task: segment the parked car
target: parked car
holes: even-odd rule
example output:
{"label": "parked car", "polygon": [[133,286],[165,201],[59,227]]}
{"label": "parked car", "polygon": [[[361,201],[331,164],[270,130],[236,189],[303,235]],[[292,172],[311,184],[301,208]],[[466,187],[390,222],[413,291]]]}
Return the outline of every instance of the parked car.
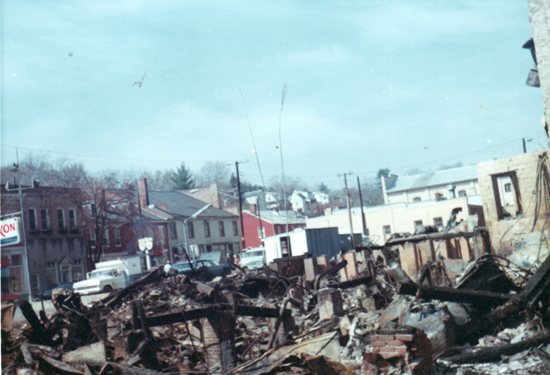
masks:
{"label": "parked car", "polygon": [[52,293],[54,289],[58,289],[61,288],[66,289],[72,291],[73,289],[73,282],[63,282],[52,285],[51,285],[46,289],[38,293],[34,296],[35,299],[42,300],[51,299]]}
{"label": "parked car", "polygon": [[[231,274],[231,267],[228,265],[220,265],[218,261],[212,260],[197,260],[191,262],[197,274],[197,279],[202,280],[209,281],[218,276],[223,276]],[[172,267],[178,271],[178,274],[184,274],[190,277],[195,277],[188,261],[184,261],[173,264]]]}
{"label": "parked car", "polygon": [[1,303],[3,304],[5,303],[10,304],[19,303],[20,299],[20,296],[18,295],[6,292],[1,292]]}
{"label": "parked car", "polygon": [[242,267],[247,267],[251,269],[256,268],[263,268],[266,264],[265,249],[261,248],[253,248],[255,249],[248,250],[241,255],[239,266]]}

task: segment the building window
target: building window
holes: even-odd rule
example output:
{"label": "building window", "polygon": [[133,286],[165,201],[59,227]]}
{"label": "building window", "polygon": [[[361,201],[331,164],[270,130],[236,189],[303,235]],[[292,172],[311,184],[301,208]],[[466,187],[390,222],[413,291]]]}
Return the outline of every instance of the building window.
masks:
{"label": "building window", "polygon": [[96,238],[96,233],[94,232],[90,234],[90,240],[89,238],[90,243],[90,247],[93,248],[97,247],[96,246],[97,241]]}
{"label": "building window", "polygon": [[81,259],[75,259],[73,264],[76,266],[80,265],[82,264]]}
{"label": "building window", "polygon": [[467,195],[465,190],[459,190],[458,192],[458,196],[461,197],[466,197]]}
{"label": "building window", "polygon": [[69,224],[69,229],[74,230],[72,229],[76,229],[77,225],[76,220],[76,212],[74,209],[70,209],[68,210]]}
{"label": "building window", "polygon": [[18,254],[12,254],[11,257],[11,265],[14,266],[21,266],[22,264],[22,255]]}
{"label": "building window", "polygon": [[391,228],[388,224],[387,226],[383,226],[384,234],[387,236],[391,235]]}
{"label": "building window", "polygon": [[237,221],[232,221],[232,225],[233,233],[234,236],[238,236],[239,235],[238,232],[238,228]]}
{"label": "building window", "polygon": [[492,179],[493,190],[498,218],[500,220],[517,216],[523,213],[520,194],[519,183],[516,172],[514,171],[490,176]]}
{"label": "building window", "polygon": [[109,228],[104,228],[103,233],[103,246],[110,246],[109,233]]}
{"label": "building window", "polygon": [[436,217],[438,218],[434,218],[434,226],[439,227],[437,228],[442,227],[443,227],[443,221],[441,217]]}
{"label": "building window", "polygon": [[212,246],[211,245],[207,245],[206,248],[206,252],[211,252],[212,250]]}
{"label": "building window", "polygon": [[413,202],[421,202],[421,198],[419,197],[415,197],[414,199],[413,197]]}
{"label": "building window", "polygon": [[29,225],[30,231],[38,231],[38,226],[37,222],[36,209],[32,208],[31,207],[28,211],[29,213]]}
{"label": "building window", "polygon": [[49,229],[49,221],[48,210],[46,209],[42,209],[40,210],[41,222],[41,230],[44,231],[48,231]]}
{"label": "building window", "polygon": [[258,232],[258,238],[265,238],[265,228],[263,227],[259,228],[257,228]]}
{"label": "building window", "polygon": [[189,222],[187,223],[188,235],[190,239],[191,239],[195,238],[194,229],[194,227],[193,222]]}
{"label": "building window", "polygon": [[121,239],[120,228],[115,228],[114,230],[115,246],[121,246]]}
{"label": "building window", "polygon": [[208,221],[204,221],[204,233],[206,238],[207,238],[211,237],[210,230],[210,226]]}
{"label": "building window", "polygon": [[47,269],[55,269],[56,267],[55,262],[46,262],[45,264]]}
{"label": "building window", "polygon": [[177,239],[177,229],[176,224],[175,222],[171,222],[169,223],[170,233],[170,238],[173,239]]}
{"label": "building window", "polygon": [[415,230],[418,230],[421,226],[422,228],[423,224],[422,220],[417,220],[419,221],[414,221]]}
{"label": "building window", "polygon": [[38,274],[34,274],[32,275],[31,276],[31,291],[34,293],[38,292],[40,288],[39,287],[39,276]]}
{"label": "building window", "polygon": [[66,228],[64,210],[62,209],[58,209],[57,212],[58,230],[60,233],[64,233]]}
{"label": "building window", "polygon": [[217,222],[219,223],[219,231],[220,237],[225,237],[225,233],[224,222],[222,221]]}

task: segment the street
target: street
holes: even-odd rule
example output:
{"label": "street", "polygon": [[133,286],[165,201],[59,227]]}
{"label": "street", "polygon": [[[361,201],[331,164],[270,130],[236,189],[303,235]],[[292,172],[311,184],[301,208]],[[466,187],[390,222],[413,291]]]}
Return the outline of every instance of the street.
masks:
{"label": "street", "polygon": [[[49,315],[53,314],[56,311],[51,300],[45,300],[43,301],[30,301],[33,308],[37,314],[41,310],[45,310],[46,314]],[[100,294],[87,295],[81,297],[83,303],[87,306],[93,302],[98,301],[107,296],[109,293],[102,293]],[[17,306],[14,317],[14,322],[19,322],[25,320],[20,308]]]}

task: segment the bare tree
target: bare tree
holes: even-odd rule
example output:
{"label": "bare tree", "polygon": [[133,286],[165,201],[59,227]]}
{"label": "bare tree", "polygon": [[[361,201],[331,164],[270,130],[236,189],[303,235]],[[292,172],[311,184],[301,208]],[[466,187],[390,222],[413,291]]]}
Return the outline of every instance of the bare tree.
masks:
{"label": "bare tree", "polygon": [[197,178],[197,185],[202,186],[209,185],[215,183],[222,188],[229,188],[230,172],[229,168],[226,163],[219,161],[211,161],[203,165]]}

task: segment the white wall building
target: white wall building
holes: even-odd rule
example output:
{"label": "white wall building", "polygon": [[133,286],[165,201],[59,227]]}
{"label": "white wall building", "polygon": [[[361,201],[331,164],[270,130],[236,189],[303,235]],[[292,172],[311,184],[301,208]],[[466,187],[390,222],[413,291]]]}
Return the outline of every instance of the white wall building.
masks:
{"label": "white wall building", "polygon": [[420,202],[434,200],[438,201],[458,197],[480,195],[476,166],[467,166],[417,175],[403,177],[392,175],[382,178],[382,184],[384,199],[384,204]]}
{"label": "white wall building", "polygon": [[[388,240],[393,233],[414,233],[417,226],[422,225],[443,228],[447,223],[454,208],[461,207],[462,211],[458,214],[457,221],[468,220],[470,215],[478,214],[479,226],[483,225],[483,211],[480,196],[460,197],[439,201],[434,200],[421,202],[407,203],[398,203],[380,206],[364,207],[367,231],[370,240],[374,243],[382,245]],[[347,208],[333,211],[327,210],[326,215],[306,219],[306,228],[315,228],[338,227],[340,234],[349,233],[349,218]],[[352,207],[352,221],[354,233],[362,233],[361,207]],[[468,231],[474,229],[469,227]]]}

